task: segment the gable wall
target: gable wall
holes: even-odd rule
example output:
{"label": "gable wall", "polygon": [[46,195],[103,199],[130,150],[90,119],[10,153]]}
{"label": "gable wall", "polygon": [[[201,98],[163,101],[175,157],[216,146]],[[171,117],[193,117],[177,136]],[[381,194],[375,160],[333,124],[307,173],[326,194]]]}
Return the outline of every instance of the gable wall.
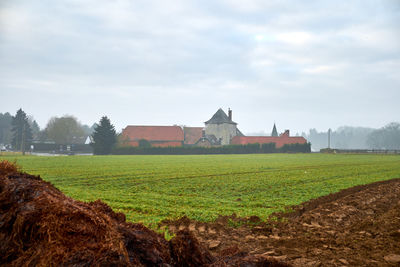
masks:
{"label": "gable wall", "polygon": [[235,135],[236,137],[236,125],[232,124],[225,123],[221,124],[210,124],[206,125],[205,132],[206,135],[214,135],[217,139],[222,138],[221,141],[221,145],[229,145],[231,140]]}

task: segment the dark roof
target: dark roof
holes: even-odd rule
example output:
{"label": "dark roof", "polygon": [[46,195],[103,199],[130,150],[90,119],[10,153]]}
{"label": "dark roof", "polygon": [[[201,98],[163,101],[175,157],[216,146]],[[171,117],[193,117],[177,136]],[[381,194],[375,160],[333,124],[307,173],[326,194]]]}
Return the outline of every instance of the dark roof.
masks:
{"label": "dark roof", "polygon": [[225,112],[220,108],[212,117],[211,119],[205,122],[205,124],[221,124],[225,123],[234,124],[236,125],[237,123],[234,122],[230,119],[229,118]]}
{"label": "dark roof", "polygon": [[271,135],[271,136],[275,137],[279,136],[278,135],[275,123],[274,124],[273,129]]}
{"label": "dark roof", "polygon": [[216,135],[205,135],[205,136],[200,138],[196,143],[196,144],[200,142],[201,141],[207,140],[209,141],[211,145],[221,145],[221,140],[218,139],[214,136]]}
{"label": "dark roof", "polygon": [[246,136],[238,129],[236,129],[236,136]]}

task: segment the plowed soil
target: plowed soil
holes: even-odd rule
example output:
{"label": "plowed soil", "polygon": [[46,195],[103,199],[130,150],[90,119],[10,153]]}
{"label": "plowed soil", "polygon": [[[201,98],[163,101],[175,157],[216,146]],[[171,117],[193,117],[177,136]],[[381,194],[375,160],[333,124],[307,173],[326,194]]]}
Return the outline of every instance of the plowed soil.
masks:
{"label": "plowed soil", "polygon": [[160,227],[167,227],[172,233],[181,230],[188,230],[205,246],[209,248],[212,254],[216,256],[233,251],[241,251],[257,257],[265,257],[272,258],[294,266],[400,266],[400,178],[361,186],[353,187],[333,194],[306,202],[301,205],[293,207],[289,213],[274,214],[269,222],[261,222],[258,217],[238,218],[234,216],[226,217],[220,217],[215,223],[204,223],[193,221],[187,218],[182,218],[176,221],[164,221]]}

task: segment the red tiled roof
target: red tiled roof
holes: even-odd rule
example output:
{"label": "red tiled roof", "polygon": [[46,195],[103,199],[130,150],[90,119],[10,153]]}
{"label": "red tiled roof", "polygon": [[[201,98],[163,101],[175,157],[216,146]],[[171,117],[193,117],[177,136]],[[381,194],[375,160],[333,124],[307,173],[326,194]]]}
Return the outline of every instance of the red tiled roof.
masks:
{"label": "red tiled roof", "polygon": [[149,141],[175,141],[182,142],[184,139],[184,134],[182,128],[178,126],[127,126],[122,132],[123,138],[127,138],[131,141],[137,141],[141,139],[145,139]]}
{"label": "red tiled roof", "polygon": [[282,135],[278,137],[264,136],[236,136],[232,138],[231,143],[232,144],[246,144],[257,143],[261,144],[266,143],[274,143],[276,144],[276,148],[279,148],[286,144],[293,144],[297,143],[302,144],[306,143],[308,141],[303,137],[291,137],[284,135]]}
{"label": "red tiled roof", "polygon": [[202,136],[203,127],[185,127],[183,128],[184,134],[184,144],[195,144]]}

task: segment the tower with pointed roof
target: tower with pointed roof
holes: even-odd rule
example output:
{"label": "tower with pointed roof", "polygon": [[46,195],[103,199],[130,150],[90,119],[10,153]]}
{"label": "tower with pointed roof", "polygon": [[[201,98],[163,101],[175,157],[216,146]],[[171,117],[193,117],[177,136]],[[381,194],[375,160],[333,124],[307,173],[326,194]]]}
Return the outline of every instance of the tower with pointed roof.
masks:
{"label": "tower with pointed roof", "polygon": [[243,135],[237,128],[237,123],[232,120],[232,112],[229,108],[228,112],[229,116],[220,108],[212,117],[211,119],[205,122],[205,135],[217,140],[218,144],[223,145],[229,145],[233,137],[238,135],[242,136]]}
{"label": "tower with pointed roof", "polygon": [[271,135],[273,137],[277,137],[278,135],[278,134],[275,123],[274,124],[273,129]]}

